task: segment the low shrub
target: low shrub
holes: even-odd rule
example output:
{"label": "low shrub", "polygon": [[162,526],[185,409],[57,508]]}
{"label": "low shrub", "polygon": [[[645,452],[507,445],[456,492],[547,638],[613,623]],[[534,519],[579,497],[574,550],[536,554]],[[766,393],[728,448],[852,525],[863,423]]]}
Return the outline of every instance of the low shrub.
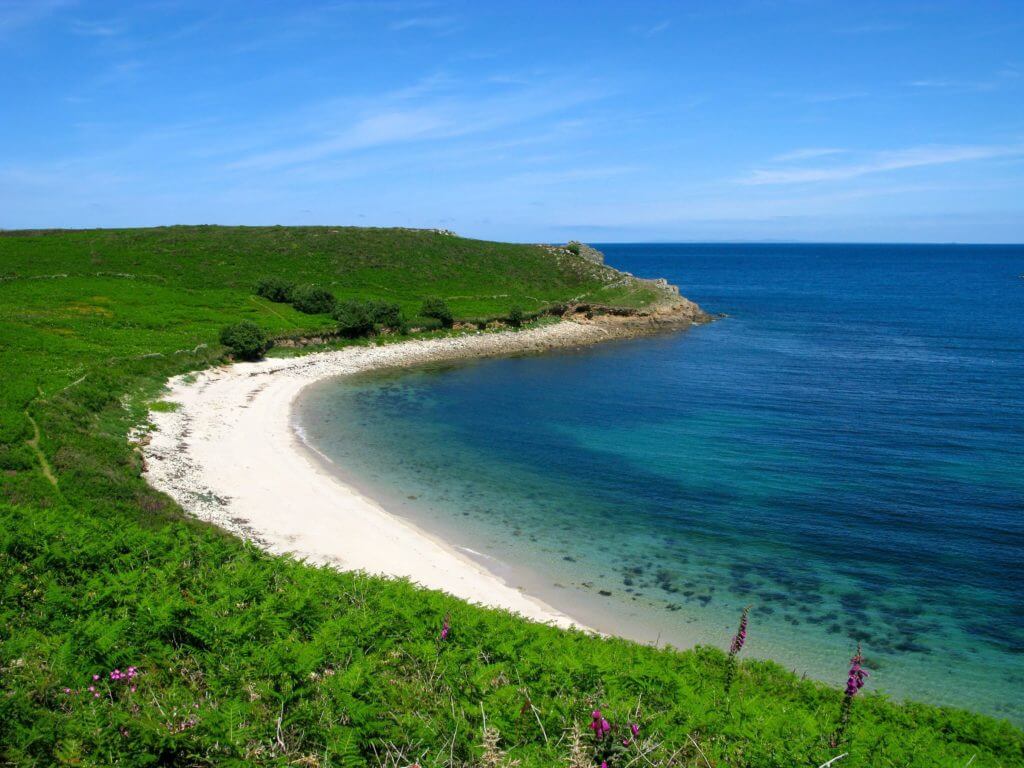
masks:
{"label": "low shrub", "polygon": [[512,327],[518,328],[523,325],[525,318],[525,314],[523,310],[520,306],[517,305],[510,308],[507,320]]}
{"label": "low shrub", "polygon": [[295,309],[306,314],[327,314],[333,310],[335,303],[334,295],[326,289],[315,285],[309,285],[295,289],[292,294],[292,303]]}
{"label": "low shrub", "polygon": [[334,319],[338,321],[338,332],[343,336],[349,338],[357,338],[367,336],[374,331],[374,321],[371,315],[370,303],[357,299],[349,299],[336,304],[332,313]]}
{"label": "low shrub", "polygon": [[447,302],[440,298],[436,297],[429,297],[423,301],[420,313],[423,317],[433,318],[441,322],[442,327],[447,328],[451,328],[453,324],[454,320],[452,312]]}
{"label": "low shrub", "polygon": [[294,288],[294,283],[278,277],[267,277],[260,280],[256,285],[254,289],[254,293],[273,302],[284,303],[291,301]]}
{"label": "low shrub", "polygon": [[438,318],[418,316],[412,321],[412,325],[420,331],[434,331],[443,329],[445,326]]}
{"label": "low shrub", "polygon": [[568,243],[566,247],[567,250],[577,256],[580,254],[580,243],[573,241]]}
{"label": "low shrub", "polygon": [[400,306],[397,303],[380,300],[371,300],[366,304],[373,323],[380,326],[392,329],[401,329],[404,324]]}
{"label": "low shrub", "polygon": [[261,328],[251,321],[246,320],[224,327],[220,333],[220,342],[227,347],[234,357],[241,360],[258,360],[270,344],[267,335]]}

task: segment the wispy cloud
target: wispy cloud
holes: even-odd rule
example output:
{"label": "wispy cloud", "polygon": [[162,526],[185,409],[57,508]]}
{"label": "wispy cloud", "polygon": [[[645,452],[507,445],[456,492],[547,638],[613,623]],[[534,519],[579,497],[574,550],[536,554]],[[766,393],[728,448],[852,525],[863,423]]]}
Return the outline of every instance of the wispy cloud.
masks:
{"label": "wispy cloud", "polygon": [[394,21],[390,25],[390,29],[394,31],[414,30],[429,31],[436,33],[447,33],[455,31],[459,25],[459,18],[452,16],[420,16],[416,17],[410,17]]}
{"label": "wispy cloud", "polygon": [[858,25],[839,30],[840,34],[855,35],[872,35],[902,31],[907,29],[906,25],[892,22],[878,22]]}
{"label": "wispy cloud", "polygon": [[617,166],[573,168],[544,171],[527,172],[514,175],[505,179],[506,182],[515,183],[524,183],[532,186],[547,185],[553,185],[613,177],[637,172],[643,169],[637,166],[623,165]]}
{"label": "wispy cloud", "polygon": [[71,25],[72,32],[77,35],[87,37],[112,37],[122,34],[124,27],[120,23],[109,21],[83,20],[74,20]]}
{"label": "wispy cloud", "polygon": [[1024,73],[1017,67],[1007,64],[987,77],[976,79],[964,79],[944,77],[925,77],[907,81],[906,86],[919,89],[944,90],[963,92],[980,92],[995,91],[1002,88],[1018,86]]}
{"label": "wispy cloud", "polygon": [[1012,145],[988,145],[958,146],[928,145],[897,150],[868,153],[858,161],[814,167],[805,166],[760,168],[740,179],[739,183],[747,185],[778,185],[847,180],[867,175],[908,169],[957,163],[1020,156],[1024,155],[1024,144]]}
{"label": "wispy cloud", "polygon": [[[592,87],[554,83],[541,88],[525,88],[485,98],[436,98],[429,80],[381,97],[359,109],[350,104],[324,106],[314,111],[319,113],[307,140],[249,155],[236,160],[227,166],[233,169],[272,169],[318,162],[356,151],[428,141],[437,141],[485,133],[509,126],[535,123],[541,118],[563,114],[584,103],[601,97],[602,91]],[[314,126],[331,125],[329,131]]]}
{"label": "wispy cloud", "polygon": [[671,20],[663,20],[651,25],[636,25],[631,27],[631,31],[635,34],[647,37],[653,37],[662,33],[669,29],[672,24]]}
{"label": "wispy cloud", "polygon": [[813,104],[821,104],[861,99],[870,95],[867,91],[859,90],[837,90],[833,91],[779,91],[771,94],[775,98]]}
{"label": "wispy cloud", "polygon": [[0,0],[0,37],[16,30],[44,20],[59,10],[72,4],[74,0]]}
{"label": "wispy cloud", "polygon": [[937,78],[935,79],[921,79],[910,81],[906,84],[911,87],[925,89],[936,89],[968,91],[989,91],[996,90],[1001,84],[997,81],[967,81]]}
{"label": "wispy cloud", "polygon": [[439,72],[422,78],[414,84],[394,90],[388,95],[396,100],[410,100],[447,90],[457,85],[457,80],[445,73]]}
{"label": "wispy cloud", "polygon": [[782,163],[789,162],[800,161],[844,153],[849,150],[839,148],[803,148],[790,151],[776,156],[772,158],[772,162]]}
{"label": "wispy cloud", "polygon": [[334,137],[291,148],[257,154],[232,163],[230,168],[272,168],[307,163],[345,152],[419,140],[457,135],[459,131],[457,126],[440,114],[426,109],[393,110],[363,117]]}

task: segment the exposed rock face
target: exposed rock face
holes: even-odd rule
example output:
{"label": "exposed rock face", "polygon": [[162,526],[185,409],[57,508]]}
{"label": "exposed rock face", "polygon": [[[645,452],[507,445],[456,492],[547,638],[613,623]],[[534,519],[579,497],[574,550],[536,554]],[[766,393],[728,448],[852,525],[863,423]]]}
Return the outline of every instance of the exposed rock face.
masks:
{"label": "exposed rock face", "polygon": [[571,241],[565,245],[541,245],[550,253],[555,254],[579,256],[592,263],[603,266],[605,263],[605,255],[600,251],[584,243],[577,241]]}
{"label": "exposed rock face", "polygon": [[641,282],[650,284],[662,291],[666,291],[679,297],[680,293],[679,287],[669,283],[665,278],[644,279],[638,278]]}
{"label": "exposed rock face", "polygon": [[602,252],[586,244],[576,241],[570,241],[566,246],[568,250],[575,252],[578,248],[578,255],[596,264],[605,264],[605,257]]}
{"label": "exposed rock face", "polygon": [[570,305],[562,312],[563,319],[594,324],[614,332],[618,336],[637,336],[711,322],[718,318],[703,311],[696,303],[678,295],[678,289],[666,283],[664,299],[652,305],[640,309],[616,307],[585,303]]}

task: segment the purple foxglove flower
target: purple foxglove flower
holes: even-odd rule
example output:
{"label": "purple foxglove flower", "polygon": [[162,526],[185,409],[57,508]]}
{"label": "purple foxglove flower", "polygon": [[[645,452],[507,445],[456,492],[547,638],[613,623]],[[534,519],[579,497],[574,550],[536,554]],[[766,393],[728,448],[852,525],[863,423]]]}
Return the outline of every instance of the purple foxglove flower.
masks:
{"label": "purple foxglove flower", "polygon": [[737,634],[734,637],[730,646],[729,655],[734,656],[738,654],[742,649],[746,640],[747,632],[748,616],[750,608],[749,606],[743,609]]}
{"label": "purple foxglove flower", "polygon": [[851,698],[855,696],[864,685],[869,674],[867,671],[862,668],[863,658],[859,644],[857,650],[851,661],[851,666],[849,672],[846,688],[846,696]]}

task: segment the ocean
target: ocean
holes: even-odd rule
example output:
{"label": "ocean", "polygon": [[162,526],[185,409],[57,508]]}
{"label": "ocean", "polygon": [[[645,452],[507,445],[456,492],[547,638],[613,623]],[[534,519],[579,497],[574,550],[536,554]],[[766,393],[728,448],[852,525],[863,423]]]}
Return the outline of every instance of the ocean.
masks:
{"label": "ocean", "polygon": [[380,372],[314,384],[297,403],[295,418],[306,439],[332,460],[335,471],[394,512],[443,537],[507,579],[593,627],[648,642],[686,647],[698,643],[726,648],[744,606],[752,606],[746,654],[772,659],[797,672],[841,685],[857,642],[863,646],[871,689],[933,703],[965,707],[1024,723],[1024,431],[1024,246],[599,244],[611,265],[647,277],[665,277],[708,311],[728,317],[687,331],[565,352]]}

